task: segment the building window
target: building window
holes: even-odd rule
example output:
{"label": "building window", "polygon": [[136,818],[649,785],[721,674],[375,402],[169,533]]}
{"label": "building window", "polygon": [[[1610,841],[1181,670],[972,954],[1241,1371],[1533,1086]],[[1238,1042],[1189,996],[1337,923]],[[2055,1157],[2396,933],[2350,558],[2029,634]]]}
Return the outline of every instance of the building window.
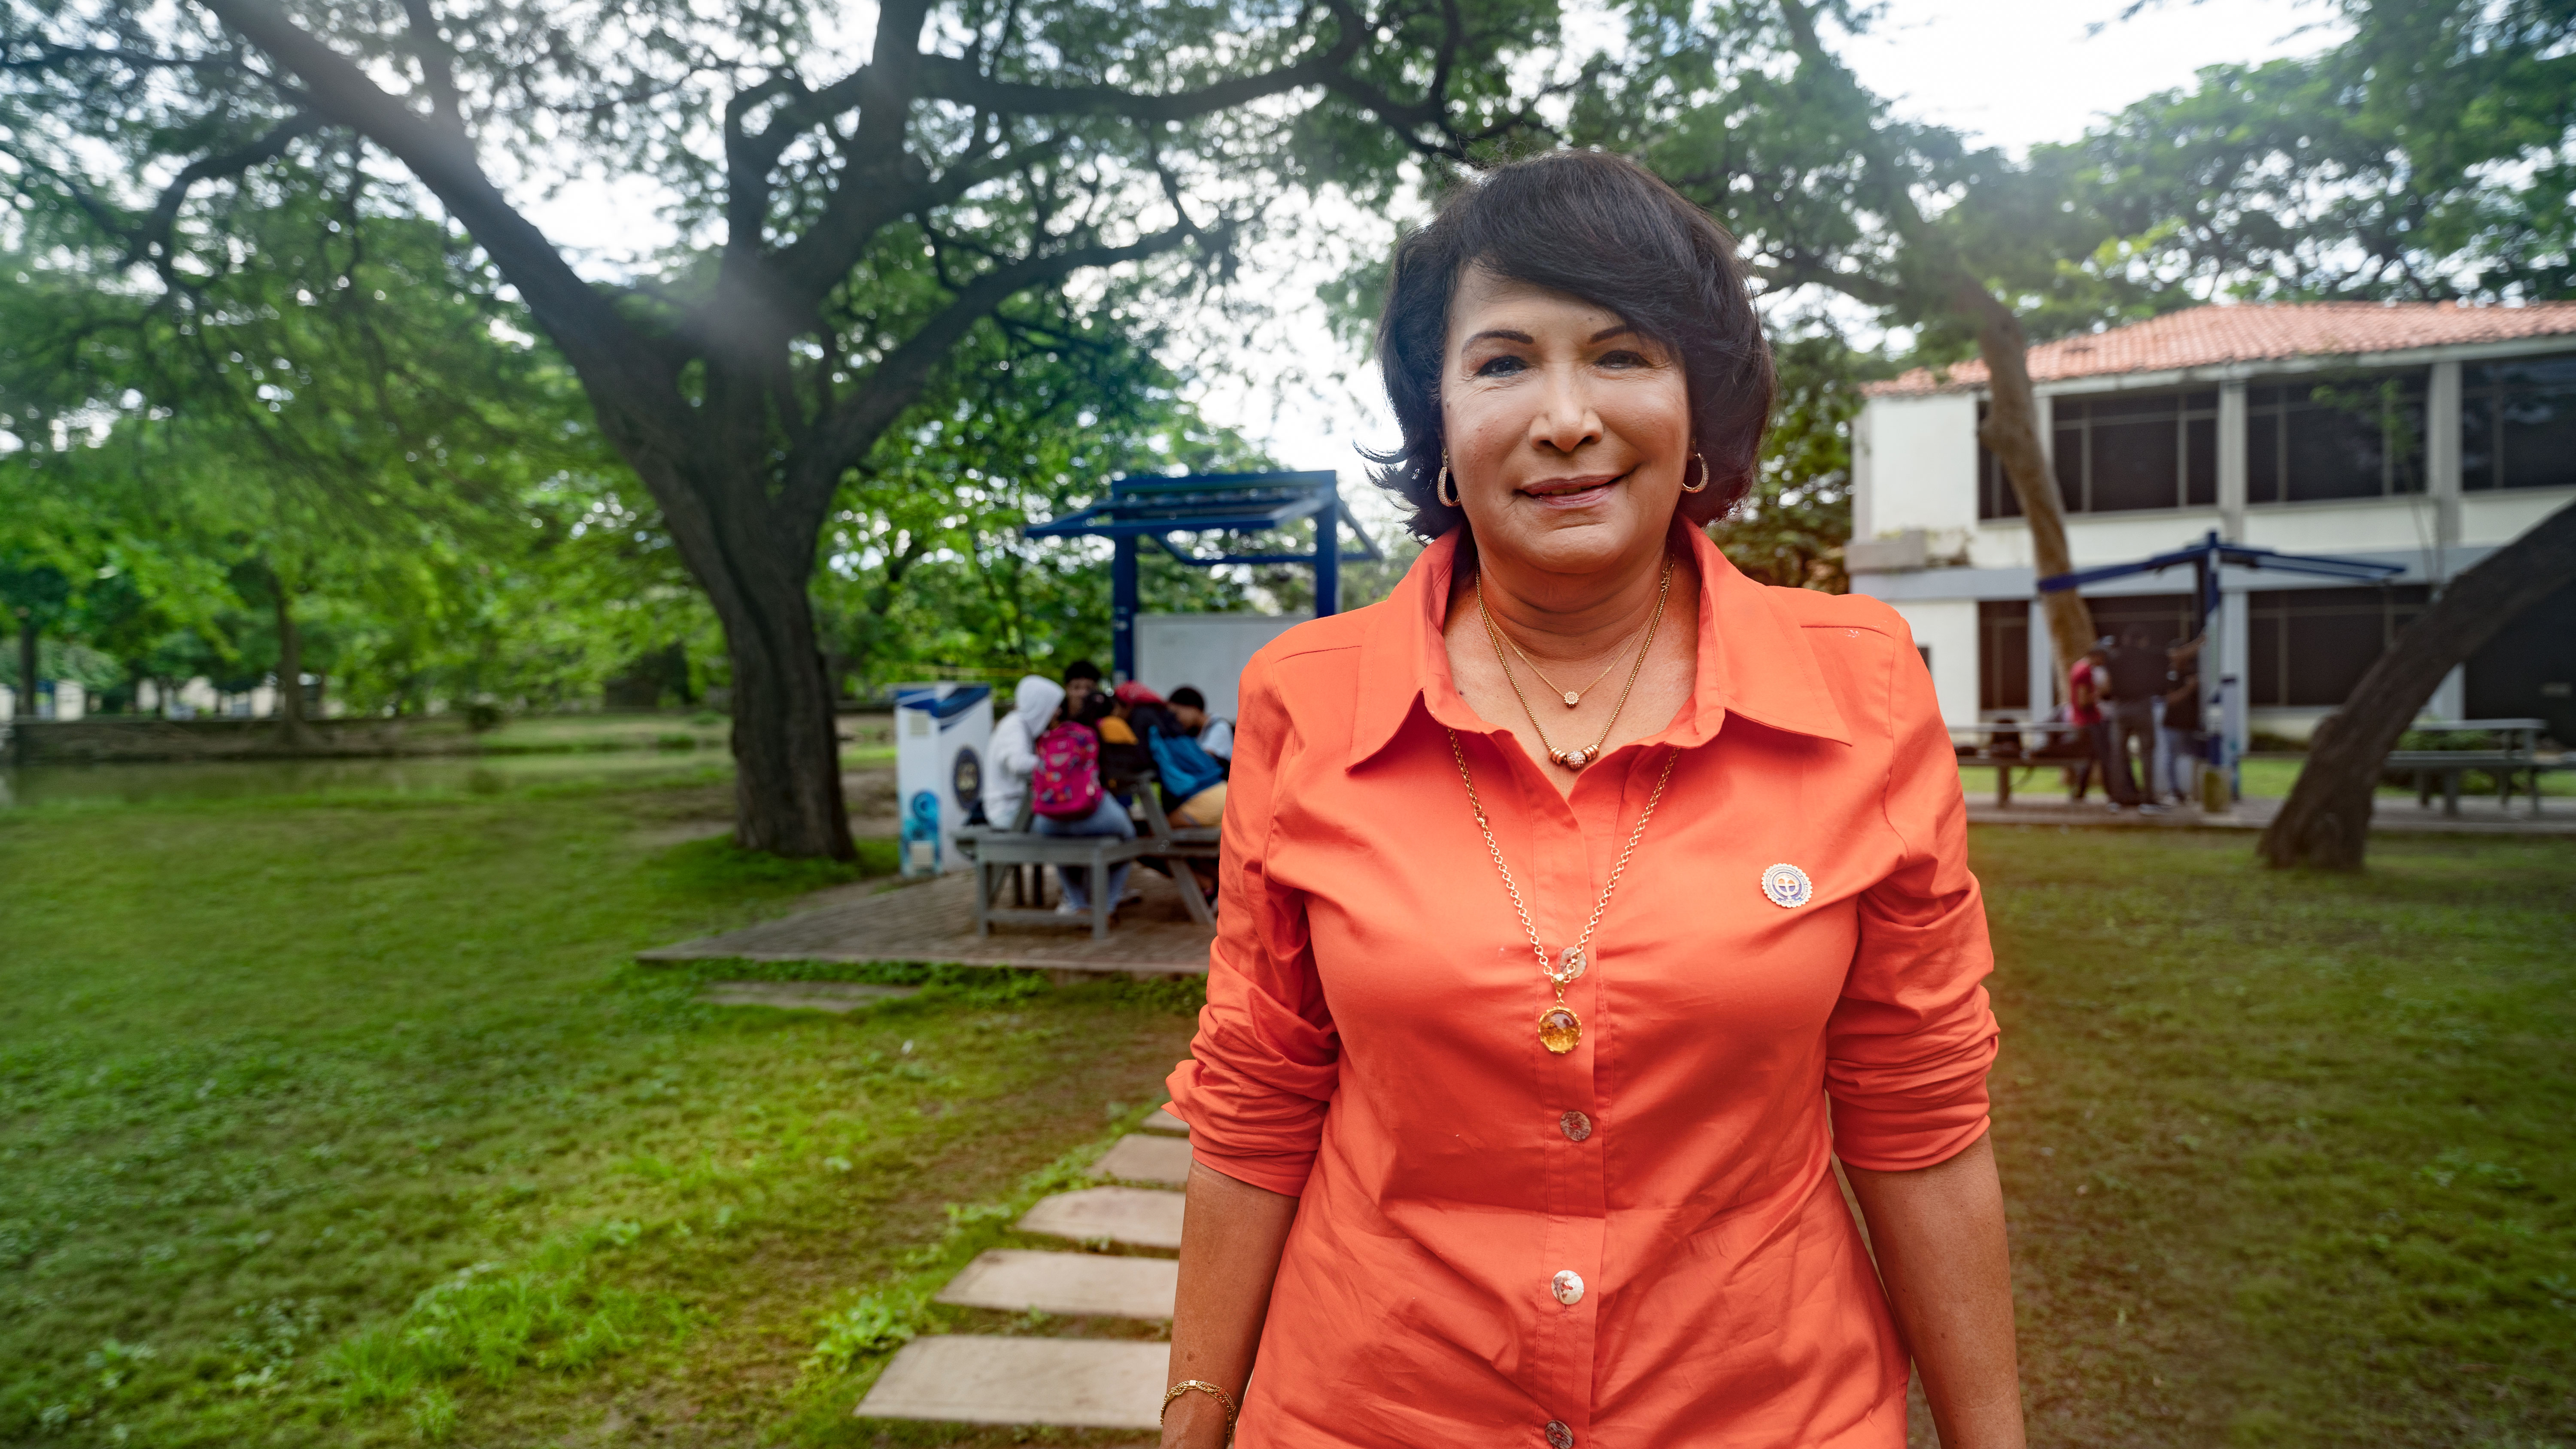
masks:
{"label": "building window", "polygon": [[2343,704],[2356,684],[2406,624],[2426,608],[2430,591],[2423,585],[2253,592],[2245,595],[2249,624],[2249,656],[2245,671],[2248,704],[2254,707],[2331,707]]}
{"label": "building window", "polygon": [[2412,369],[2393,373],[2365,374],[2248,390],[2247,445],[2248,502],[2255,504],[2413,495],[2424,492],[2425,370]]}
{"label": "building window", "polygon": [[2469,490],[2576,486],[2576,353],[2463,366],[2462,373],[2462,487]]}
{"label": "building window", "polygon": [[[2099,513],[2215,506],[2217,497],[2217,392],[2193,391],[2095,397],[2059,396],[2053,400],[2053,464],[2062,508],[2069,513]],[[1980,518],[2018,517],[2021,510],[1999,463],[1980,443]]]}
{"label": "building window", "polygon": [[1979,602],[1979,707],[1981,712],[2026,711],[2031,707],[2029,683],[2030,643],[2029,623],[2030,605],[2026,600],[1988,600]]}

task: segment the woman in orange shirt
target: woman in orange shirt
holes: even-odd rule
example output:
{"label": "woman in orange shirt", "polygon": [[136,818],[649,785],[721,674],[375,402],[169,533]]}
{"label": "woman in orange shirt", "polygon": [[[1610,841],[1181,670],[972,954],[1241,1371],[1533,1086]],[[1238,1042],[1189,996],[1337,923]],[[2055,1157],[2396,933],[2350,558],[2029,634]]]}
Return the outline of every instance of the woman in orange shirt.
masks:
{"label": "woman in orange shirt", "polygon": [[[1378,349],[1405,443],[1386,475],[1431,543],[1389,601],[1290,630],[1245,671],[1222,859],[1223,911],[1195,1053],[1169,1080],[1194,1148],[1162,1443],[1176,1446],[1458,1445],[1901,1449],[1910,1357],[1949,1449],[2018,1449],[2022,1436],[2001,1199],[1988,1142],[1985,1078],[1998,1038],[1981,983],[1991,960],[1952,750],[1905,624],[1879,602],[1752,584],[1699,531],[1743,494],[1773,392],[1768,354],[1725,233],[1631,164],[1565,152],[1489,172],[1399,246]],[[1876,1263],[1834,1180],[1839,1157],[1867,1218]]]}

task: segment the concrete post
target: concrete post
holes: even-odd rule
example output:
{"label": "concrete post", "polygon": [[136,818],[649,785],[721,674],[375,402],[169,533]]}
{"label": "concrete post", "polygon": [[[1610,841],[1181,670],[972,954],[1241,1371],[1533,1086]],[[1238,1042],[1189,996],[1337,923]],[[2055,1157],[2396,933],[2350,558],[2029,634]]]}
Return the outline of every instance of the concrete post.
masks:
{"label": "concrete post", "polygon": [[2433,549],[2426,571],[2436,596],[2448,582],[2462,534],[2462,374],[2458,361],[2435,363],[2430,370],[2426,418],[2426,486],[2434,510]]}
{"label": "concrete post", "polygon": [[1140,607],[1139,540],[1136,535],[1120,535],[1114,539],[1112,568],[1113,652],[1113,683],[1123,683],[1135,679],[1135,619]]}
{"label": "concrete post", "polygon": [[2244,542],[2249,478],[2247,388],[2243,381],[2224,383],[2220,389],[2217,423],[2217,502],[2222,515],[2221,536],[2231,542]]}

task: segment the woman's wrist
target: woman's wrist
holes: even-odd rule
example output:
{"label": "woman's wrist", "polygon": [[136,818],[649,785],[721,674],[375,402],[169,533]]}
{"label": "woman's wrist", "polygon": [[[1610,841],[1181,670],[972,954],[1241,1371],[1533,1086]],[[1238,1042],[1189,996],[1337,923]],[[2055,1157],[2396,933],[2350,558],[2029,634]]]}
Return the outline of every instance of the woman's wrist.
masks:
{"label": "woman's wrist", "polygon": [[1229,1423],[1228,1411],[1213,1395],[1189,1391],[1173,1399],[1163,1417],[1160,1443],[1164,1449],[1220,1449],[1227,1442]]}

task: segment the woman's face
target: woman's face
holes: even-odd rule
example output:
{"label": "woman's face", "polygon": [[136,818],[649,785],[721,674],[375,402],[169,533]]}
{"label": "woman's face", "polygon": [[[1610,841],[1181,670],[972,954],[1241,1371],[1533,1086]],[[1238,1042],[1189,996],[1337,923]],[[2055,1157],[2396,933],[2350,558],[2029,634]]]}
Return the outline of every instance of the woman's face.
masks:
{"label": "woman's face", "polygon": [[1677,359],[1608,310],[1568,295],[1470,267],[1453,297],[1441,395],[1451,477],[1480,550],[1550,573],[1589,574],[1662,547],[1692,453],[1688,386]]}

